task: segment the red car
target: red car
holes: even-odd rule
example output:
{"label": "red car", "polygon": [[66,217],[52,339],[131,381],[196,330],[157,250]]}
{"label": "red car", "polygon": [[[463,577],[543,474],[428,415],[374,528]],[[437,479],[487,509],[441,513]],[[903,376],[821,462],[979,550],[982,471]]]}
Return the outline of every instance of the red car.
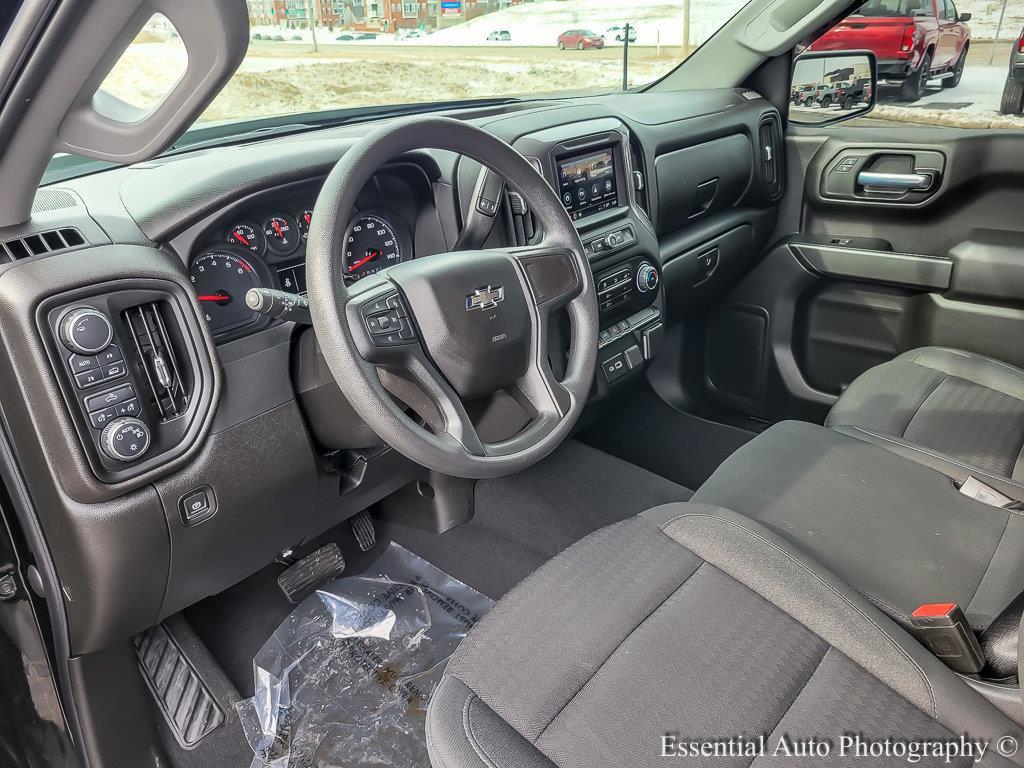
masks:
{"label": "red car", "polygon": [[923,97],[928,80],[940,79],[944,88],[952,88],[959,84],[970,45],[971,32],[966,23],[972,14],[958,12],[952,0],[871,0],[811,45],[814,51],[869,50],[876,54],[879,82],[899,83],[901,100],[914,102]]}
{"label": "red car", "polygon": [[567,48],[575,48],[581,50],[588,48],[593,48],[600,49],[604,47],[605,41],[603,36],[587,30],[579,29],[564,31],[558,38],[558,48],[564,50]]}

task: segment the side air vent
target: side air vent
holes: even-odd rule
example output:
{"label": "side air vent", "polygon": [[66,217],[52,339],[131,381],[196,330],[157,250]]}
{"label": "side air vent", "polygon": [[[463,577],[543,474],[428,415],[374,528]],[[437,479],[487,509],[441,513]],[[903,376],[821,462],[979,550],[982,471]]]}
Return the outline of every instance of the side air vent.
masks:
{"label": "side air vent", "polygon": [[65,250],[86,244],[86,240],[78,229],[67,227],[24,236],[0,243],[0,255],[6,255],[9,260],[16,260]]}
{"label": "side air vent", "polygon": [[768,193],[771,198],[777,198],[782,192],[782,149],[781,128],[778,116],[774,114],[768,114],[763,117],[759,124],[758,131],[758,149],[763,182]]}
{"label": "side air vent", "polygon": [[522,196],[517,192],[509,190],[506,194],[507,218],[510,230],[510,241],[517,246],[523,246],[531,244],[537,234],[537,227],[533,214],[528,208]]}
{"label": "side air vent", "polygon": [[154,301],[131,308],[123,312],[123,319],[129,328],[134,349],[130,351],[135,363],[142,371],[141,379],[149,390],[150,399],[162,422],[176,418],[186,411],[189,401],[192,375],[178,361],[188,359],[175,350],[181,348],[180,331],[164,301]]}

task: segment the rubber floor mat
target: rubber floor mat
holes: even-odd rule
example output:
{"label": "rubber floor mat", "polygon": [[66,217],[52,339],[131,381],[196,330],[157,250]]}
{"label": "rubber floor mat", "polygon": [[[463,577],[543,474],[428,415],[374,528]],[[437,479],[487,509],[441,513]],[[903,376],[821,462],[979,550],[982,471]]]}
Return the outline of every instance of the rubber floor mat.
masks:
{"label": "rubber floor mat", "polygon": [[254,755],[253,768],[348,768],[355,766],[429,767],[425,741],[425,716],[430,697],[453,651],[494,602],[393,542],[365,576],[341,578],[309,595],[282,623],[254,658],[255,696],[237,704],[238,715]]}

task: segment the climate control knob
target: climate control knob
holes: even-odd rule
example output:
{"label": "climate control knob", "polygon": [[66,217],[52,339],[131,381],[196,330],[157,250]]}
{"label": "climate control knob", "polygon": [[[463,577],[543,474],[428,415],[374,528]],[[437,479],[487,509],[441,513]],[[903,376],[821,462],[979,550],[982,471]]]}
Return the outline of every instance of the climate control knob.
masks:
{"label": "climate control knob", "polygon": [[648,262],[642,263],[637,272],[637,287],[641,294],[655,290],[659,282],[659,275],[657,269]]}
{"label": "climate control knob", "polygon": [[64,345],[73,351],[83,355],[93,355],[105,349],[111,342],[113,338],[113,329],[109,320],[102,312],[90,307],[80,307],[70,311],[60,320],[59,331],[60,338]]}
{"label": "climate control knob", "polygon": [[124,462],[130,462],[138,459],[148,450],[151,440],[151,434],[148,425],[140,419],[131,417],[119,417],[108,423],[101,433],[100,445],[104,454],[115,461]]}

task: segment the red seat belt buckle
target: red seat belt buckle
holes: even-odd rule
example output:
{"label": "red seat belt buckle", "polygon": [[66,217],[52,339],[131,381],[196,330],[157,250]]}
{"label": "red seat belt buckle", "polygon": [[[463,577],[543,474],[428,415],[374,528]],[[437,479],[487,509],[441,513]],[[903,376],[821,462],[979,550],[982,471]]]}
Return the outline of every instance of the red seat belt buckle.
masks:
{"label": "red seat belt buckle", "polygon": [[938,658],[959,674],[972,675],[978,674],[984,668],[985,662],[979,642],[961,610],[956,603],[926,603],[915,609],[911,616],[911,622],[920,641]]}

